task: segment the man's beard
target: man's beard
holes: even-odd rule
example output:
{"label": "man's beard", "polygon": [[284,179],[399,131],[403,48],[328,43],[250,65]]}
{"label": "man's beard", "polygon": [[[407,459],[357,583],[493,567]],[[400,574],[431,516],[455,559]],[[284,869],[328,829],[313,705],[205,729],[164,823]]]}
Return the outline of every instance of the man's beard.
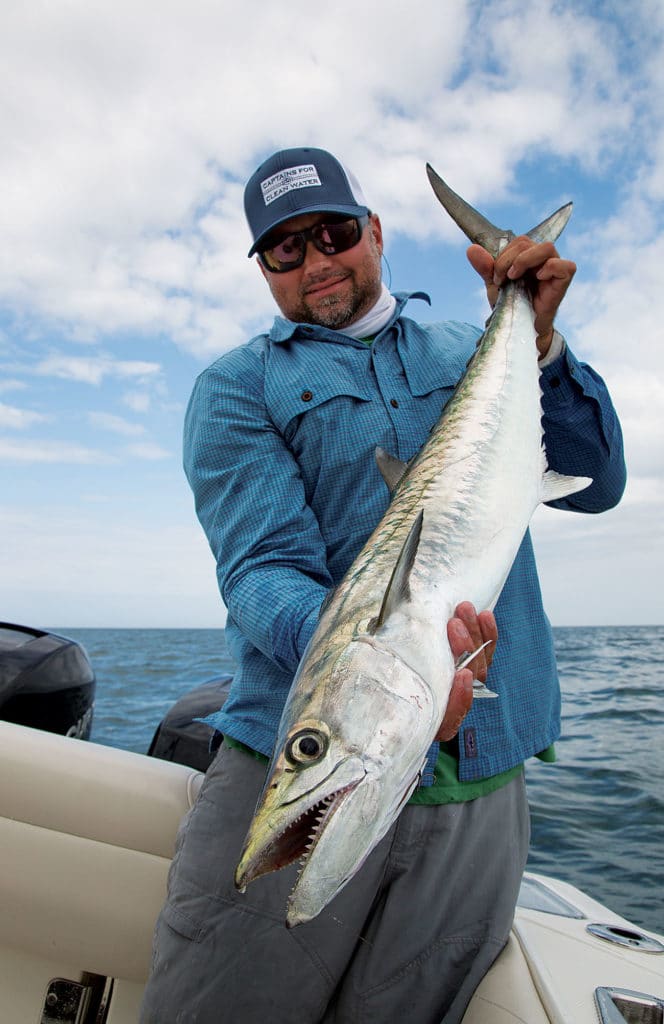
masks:
{"label": "man's beard", "polygon": [[[322,275],[318,280],[314,277],[308,279],[300,296],[300,308],[295,319],[300,322],[305,322],[322,326],[332,330],[342,330],[369,312],[378,300],[381,290],[381,257],[372,235],[369,235],[370,249],[360,264],[356,265],[348,277],[345,270],[336,275],[334,273]],[[335,278],[343,281],[345,287],[311,302],[305,290],[318,283],[333,283]]]}
{"label": "man's beard", "polygon": [[365,312],[364,307],[371,301],[372,293],[366,286],[362,288],[353,280],[351,284],[350,291],[345,294],[335,294],[323,297],[313,306],[307,301],[306,297],[302,297],[301,311],[303,315],[296,318],[301,321],[319,325],[334,330],[340,330],[358,318],[358,311]]}

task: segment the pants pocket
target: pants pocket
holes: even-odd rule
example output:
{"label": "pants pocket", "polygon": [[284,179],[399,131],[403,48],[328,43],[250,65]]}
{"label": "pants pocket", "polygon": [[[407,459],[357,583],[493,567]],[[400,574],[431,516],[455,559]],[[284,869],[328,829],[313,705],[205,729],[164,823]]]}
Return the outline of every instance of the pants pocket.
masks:
{"label": "pants pocket", "polygon": [[209,917],[209,908],[206,912],[204,897],[193,897],[191,900],[192,906],[185,909],[181,906],[177,907],[168,902],[162,907],[161,919],[168,927],[182,937],[196,943],[201,942],[208,931],[208,926],[204,923]]}

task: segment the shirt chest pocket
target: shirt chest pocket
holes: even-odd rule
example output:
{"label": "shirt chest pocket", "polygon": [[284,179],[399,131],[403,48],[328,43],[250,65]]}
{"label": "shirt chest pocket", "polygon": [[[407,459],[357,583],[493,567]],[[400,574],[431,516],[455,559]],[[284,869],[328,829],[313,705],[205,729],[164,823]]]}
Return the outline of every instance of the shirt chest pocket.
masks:
{"label": "shirt chest pocket", "polygon": [[349,376],[335,375],[329,380],[314,379],[304,373],[287,381],[266,382],[266,402],[271,419],[298,459],[313,445],[327,446],[332,436],[342,455],[349,435],[376,431],[372,421],[375,404],[370,386]]}

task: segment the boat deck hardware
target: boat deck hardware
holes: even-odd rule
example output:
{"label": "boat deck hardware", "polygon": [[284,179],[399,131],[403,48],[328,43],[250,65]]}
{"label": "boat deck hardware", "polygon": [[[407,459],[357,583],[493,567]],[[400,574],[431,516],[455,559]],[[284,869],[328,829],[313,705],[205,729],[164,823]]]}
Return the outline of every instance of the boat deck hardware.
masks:
{"label": "boat deck hardware", "polygon": [[635,991],[604,987],[600,987],[595,990],[595,999],[600,1018],[601,1024],[664,1024],[664,1000]]}
{"label": "boat deck hardware", "polygon": [[48,985],[42,1009],[40,1024],[104,1024],[107,1018],[113,986],[113,979],[83,971],[80,981],[59,977],[51,979]]}
{"label": "boat deck hardware", "polygon": [[89,987],[69,979],[55,978],[50,981],[44,1002],[41,1020],[41,1024],[79,1024],[84,1020],[91,993]]}
{"label": "boat deck hardware", "polygon": [[629,929],[613,925],[598,923],[587,924],[586,930],[595,936],[623,947],[630,948],[642,952],[656,954],[664,954],[664,944],[660,941],[651,937],[636,929]]}
{"label": "boat deck hardware", "polygon": [[525,876],[522,880],[518,900],[518,907],[575,919],[584,919],[586,915],[556,892],[537,879]]}

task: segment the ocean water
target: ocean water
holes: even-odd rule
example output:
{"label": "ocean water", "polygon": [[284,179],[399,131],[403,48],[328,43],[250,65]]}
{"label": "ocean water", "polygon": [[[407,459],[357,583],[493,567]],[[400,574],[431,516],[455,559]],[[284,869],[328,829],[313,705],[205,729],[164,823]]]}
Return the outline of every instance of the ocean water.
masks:
{"label": "ocean water", "polygon": [[[554,632],[563,696],[563,735],[556,745],[558,762],[548,766],[533,759],[526,768],[532,817],[531,870],[553,875],[578,886],[634,923],[664,933],[664,627],[555,628]],[[91,741],[145,753],[158,723],[178,697],[202,683],[233,670],[221,630],[62,629],[85,646],[97,674],[97,696]]]}

